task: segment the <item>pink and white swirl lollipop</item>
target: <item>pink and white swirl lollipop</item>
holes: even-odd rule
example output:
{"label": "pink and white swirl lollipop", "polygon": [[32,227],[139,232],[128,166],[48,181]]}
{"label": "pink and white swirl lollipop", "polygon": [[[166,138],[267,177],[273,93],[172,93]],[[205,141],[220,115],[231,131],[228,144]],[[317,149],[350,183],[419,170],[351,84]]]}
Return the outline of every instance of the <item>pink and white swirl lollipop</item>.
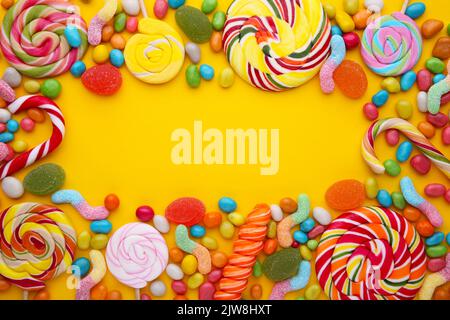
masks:
{"label": "pink and white swirl lollipop", "polygon": [[118,281],[126,285],[136,289],[136,298],[139,299],[139,289],[145,287],[147,283],[159,277],[164,271],[168,262],[168,250],[166,242],[159,232],[151,226],[143,223],[136,222],[127,224],[118,229],[109,240],[106,251],[106,260],[108,268]]}

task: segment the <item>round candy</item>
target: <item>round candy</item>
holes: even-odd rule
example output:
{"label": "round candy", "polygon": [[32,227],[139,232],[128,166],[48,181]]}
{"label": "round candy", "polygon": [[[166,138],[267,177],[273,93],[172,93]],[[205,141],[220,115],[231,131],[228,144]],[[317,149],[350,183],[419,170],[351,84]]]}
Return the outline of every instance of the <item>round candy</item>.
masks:
{"label": "round candy", "polygon": [[26,175],[23,181],[24,188],[26,191],[36,195],[48,195],[53,193],[60,189],[63,185],[65,181],[65,172],[63,168],[56,164],[51,163],[47,163],[38,166]]}
{"label": "round candy", "polygon": [[365,195],[364,184],[356,180],[350,180],[342,180],[337,182],[330,187],[327,191],[325,197],[328,205],[333,209],[342,211],[354,209],[361,206],[365,199]]}
{"label": "round candy", "polygon": [[117,92],[120,88],[122,84],[122,78],[121,74],[117,68],[111,65],[107,64],[101,64],[90,68],[85,72],[83,74],[81,78],[83,84],[87,89],[96,94],[101,95],[111,95]]}
{"label": "round candy", "polygon": [[110,194],[106,196],[104,200],[104,204],[105,208],[109,211],[113,211],[117,209],[118,208],[120,204],[120,200],[117,195],[113,194]]}
{"label": "round candy", "polygon": [[205,207],[203,203],[199,200],[195,198],[184,197],[186,198],[180,198],[174,201],[166,208],[165,215],[168,220],[173,223],[178,224],[183,224],[189,227],[198,224],[202,221],[205,214]]}
{"label": "round candy", "polygon": [[42,84],[40,88],[41,94],[49,98],[54,99],[58,97],[62,89],[62,87],[59,81],[55,79],[46,79]]}

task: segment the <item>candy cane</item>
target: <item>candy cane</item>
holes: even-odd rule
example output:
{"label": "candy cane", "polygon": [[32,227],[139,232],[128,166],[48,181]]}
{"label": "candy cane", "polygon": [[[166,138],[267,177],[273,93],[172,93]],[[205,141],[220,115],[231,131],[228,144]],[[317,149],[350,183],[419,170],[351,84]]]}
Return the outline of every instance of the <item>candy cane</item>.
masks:
{"label": "candy cane", "polygon": [[92,45],[96,46],[96,45],[100,44],[102,36],[102,31],[103,27],[107,22],[113,18],[117,10],[118,4],[118,0],[106,0],[104,5],[91,21],[88,30],[88,42]]}
{"label": "candy cane", "polygon": [[17,156],[11,160],[0,166],[0,180],[17,172],[22,169],[31,165],[56,149],[62,141],[65,133],[65,123],[63,114],[59,108],[51,99],[41,96],[24,96],[17,99],[8,106],[8,110],[13,114],[33,108],[37,108],[46,111],[50,118],[53,126],[52,136],[46,141],[31,149]]}
{"label": "candy cane", "polygon": [[375,138],[381,133],[389,129],[396,129],[403,133],[424,155],[428,158],[450,179],[450,160],[441,152],[431,144],[431,143],[417,128],[407,121],[399,118],[387,118],[376,121],[370,126],[363,139],[362,144],[362,156],[374,173],[379,174],[383,174],[385,169],[381,161],[376,156],[374,149]]}

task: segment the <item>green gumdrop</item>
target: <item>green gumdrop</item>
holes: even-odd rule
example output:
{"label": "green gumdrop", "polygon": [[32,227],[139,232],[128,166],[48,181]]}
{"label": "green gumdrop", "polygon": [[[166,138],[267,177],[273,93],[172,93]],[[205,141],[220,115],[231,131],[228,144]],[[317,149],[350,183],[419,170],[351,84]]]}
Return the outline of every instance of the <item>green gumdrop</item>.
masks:
{"label": "green gumdrop", "polygon": [[212,24],[214,30],[218,31],[222,31],[226,20],[226,16],[224,12],[220,11],[218,11],[213,15]]}
{"label": "green gumdrop", "polygon": [[39,166],[33,170],[28,173],[25,177],[23,183],[25,190],[30,193],[36,195],[46,195],[51,194],[55,192],[61,188],[64,183],[65,179],[65,172],[63,168],[58,165],[52,163],[48,163]]}
{"label": "green gumdrop", "polygon": [[218,2],[217,0],[203,0],[202,7],[202,12],[206,14],[208,14],[212,12],[217,8]]}
{"label": "green gumdrop", "polygon": [[391,160],[387,160],[384,162],[384,166],[387,174],[394,177],[398,176],[401,172],[401,170],[400,166],[397,161],[390,159]]}
{"label": "green gumdrop", "polygon": [[433,73],[436,74],[442,73],[445,69],[445,65],[443,61],[438,58],[434,57],[432,57],[427,60],[425,65],[428,70]]}
{"label": "green gumdrop", "polygon": [[42,84],[40,88],[42,95],[43,95],[49,98],[54,99],[58,97],[62,89],[62,87],[59,81],[55,79],[46,79]]}
{"label": "green gumdrop", "polygon": [[301,261],[302,260],[298,250],[293,248],[287,248],[279,251],[267,257],[263,263],[263,266],[262,266],[264,274],[270,279],[274,281],[282,281],[292,277],[297,274],[298,269]]}
{"label": "green gumdrop", "polygon": [[124,12],[121,12],[114,17],[114,28],[115,32],[122,32],[125,28],[126,24],[127,16]]}
{"label": "green gumdrop", "polygon": [[254,265],[253,270],[253,276],[256,277],[260,277],[262,274],[262,268],[261,263],[257,260]]}
{"label": "green gumdrop", "polygon": [[198,88],[200,85],[201,80],[201,76],[199,71],[196,65],[190,64],[186,70],[186,80],[188,84],[191,88]]}
{"label": "green gumdrop", "polygon": [[208,42],[212,34],[213,30],[212,26],[207,16],[203,12],[196,8],[189,6],[183,6],[178,8],[175,14],[176,23],[190,40],[195,43],[204,43]]}
{"label": "green gumdrop", "polygon": [[393,201],[393,205],[397,208],[401,210],[402,210],[406,207],[406,203],[404,198],[402,194],[403,193],[397,192],[393,192],[391,195]]}

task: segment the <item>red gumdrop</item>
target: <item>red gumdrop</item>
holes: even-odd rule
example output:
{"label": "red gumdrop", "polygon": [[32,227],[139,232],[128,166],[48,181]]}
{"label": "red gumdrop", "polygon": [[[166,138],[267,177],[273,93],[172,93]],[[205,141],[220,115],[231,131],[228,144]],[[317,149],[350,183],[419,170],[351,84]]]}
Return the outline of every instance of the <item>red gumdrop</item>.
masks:
{"label": "red gumdrop", "polygon": [[202,221],[206,210],[204,204],[199,200],[195,198],[186,197],[184,198],[180,198],[174,201],[166,208],[165,213],[166,218],[171,222],[178,224],[182,224],[188,226],[188,227],[199,223]]}
{"label": "red gumdrop", "polygon": [[90,68],[84,72],[81,78],[83,84],[87,89],[96,94],[104,96],[111,95],[117,92],[120,88],[122,84],[122,77],[120,71],[115,67],[109,64],[101,64]]}

